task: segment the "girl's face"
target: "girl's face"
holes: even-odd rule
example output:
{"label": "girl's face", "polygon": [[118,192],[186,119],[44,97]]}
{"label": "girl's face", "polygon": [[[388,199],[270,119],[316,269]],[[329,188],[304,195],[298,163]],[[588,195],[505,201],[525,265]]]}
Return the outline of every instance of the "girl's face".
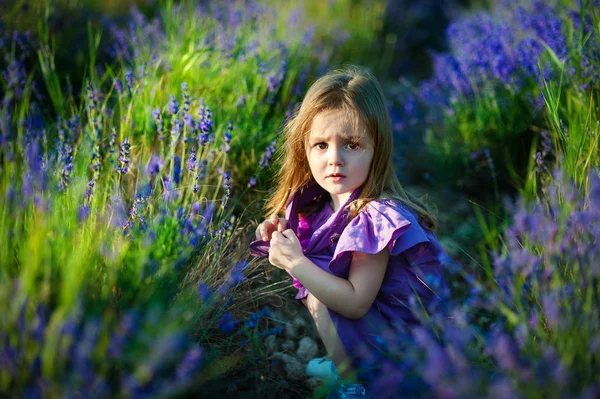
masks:
{"label": "girl's face", "polygon": [[[345,202],[355,189],[359,187],[366,181],[373,158],[373,148],[372,141],[366,131],[357,131],[347,114],[341,110],[332,110],[319,113],[313,119],[306,147],[306,154],[312,174],[318,184],[330,194],[336,211]],[[359,129],[366,129],[363,125],[359,123]]]}

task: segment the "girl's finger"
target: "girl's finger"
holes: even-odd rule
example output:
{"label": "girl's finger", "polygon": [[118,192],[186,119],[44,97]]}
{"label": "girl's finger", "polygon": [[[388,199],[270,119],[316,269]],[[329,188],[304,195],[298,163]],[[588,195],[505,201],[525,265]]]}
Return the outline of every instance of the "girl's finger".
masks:
{"label": "girl's finger", "polygon": [[292,239],[292,240],[296,238],[295,232],[291,229],[288,229],[281,232],[282,236],[286,238],[287,239]]}
{"label": "girl's finger", "polygon": [[280,218],[280,224],[282,228],[282,231],[286,229],[287,229],[287,224],[288,226],[287,219],[283,218]]}
{"label": "girl's finger", "polygon": [[261,228],[260,223],[255,231],[256,239],[257,240],[261,240],[262,238],[261,232],[260,230],[260,226]]}
{"label": "girl's finger", "polygon": [[269,238],[269,225],[271,225],[272,224],[268,221],[264,221],[266,222],[261,223],[260,228],[260,234],[261,238],[263,241],[267,241]]}
{"label": "girl's finger", "polygon": [[272,216],[271,214],[270,221],[273,225],[277,225],[279,221],[279,217],[275,214],[273,214]]}
{"label": "girl's finger", "polygon": [[282,238],[281,233],[274,231],[271,236],[271,241],[274,242],[279,241],[280,238]]}

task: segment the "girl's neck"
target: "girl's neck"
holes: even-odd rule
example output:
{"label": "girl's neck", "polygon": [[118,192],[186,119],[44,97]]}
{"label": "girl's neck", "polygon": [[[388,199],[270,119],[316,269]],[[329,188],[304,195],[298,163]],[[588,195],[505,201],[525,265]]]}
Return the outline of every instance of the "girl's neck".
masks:
{"label": "girl's neck", "polygon": [[341,206],[345,204],[352,193],[346,193],[348,194],[344,194],[338,195],[330,194],[329,204],[334,212],[337,212],[341,207]]}

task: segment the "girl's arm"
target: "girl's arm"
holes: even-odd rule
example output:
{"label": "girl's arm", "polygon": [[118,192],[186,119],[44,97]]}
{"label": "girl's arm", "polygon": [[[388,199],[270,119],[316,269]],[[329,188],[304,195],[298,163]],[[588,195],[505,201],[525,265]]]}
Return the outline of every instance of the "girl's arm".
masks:
{"label": "girl's arm", "polygon": [[320,268],[304,256],[298,239],[292,229],[273,233],[269,255],[270,263],[286,270],[302,283],[306,289],[322,303],[330,309],[348,318],[360,318],[365,315],[372,304],[381,286],[389,258],[389,252],[387,248],[376,254],[370,254],[359,252],[354,252],[349,274],[348,280],[333,275]]}
{"label": "girl's arm", "polygon": [[288,270],[294,277],[300,281],[309,292],[328,308],[348,318],[358,319],[364,316],[371,307],[380,288],[385,274],[389,256],[389,252],[387,248],[377,254],[370,254],[359,252],[354,252],[349,274],[348,280],[333,275],[320,268],[304,256],[293,262]]}

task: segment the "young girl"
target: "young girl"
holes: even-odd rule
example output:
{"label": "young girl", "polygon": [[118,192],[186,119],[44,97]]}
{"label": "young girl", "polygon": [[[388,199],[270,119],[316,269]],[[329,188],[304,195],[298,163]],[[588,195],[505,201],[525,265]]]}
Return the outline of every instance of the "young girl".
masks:
{"label": "young girl", "polygon": [[[257,240],[250,245],[251,254],[268,258],[271,264],[288,272],[298,290],[297,296],[310,311],[322,340],[344,383],[338,392],[340,397],[361,397],[364,393],[363,386],[355,383],[361,382],[370,390],[367,370],[361,369],[370,355],[379,350],[382,326],[398,325],[410,326],[417,323],[408,306],[409,297],[416,294],[425,306],[436,294],[426,282],[430,276],[443,280],[439,259],[443,250],[432,232],[438,225],[424,204],[404,190],[394,172],[392,162],[392,132],[383,92],[378,82],[368,70],[350,66],[343,70],[333,71],[318,79],[309,89],[299,109],[286,125],[283,134],[283,164],[278,172],[276,189],[266,205],[270,218],[259,225],[256,231]],[[350,389],[358,396],[344,395]],[[285,209],[285,217],[277,216]]]}

